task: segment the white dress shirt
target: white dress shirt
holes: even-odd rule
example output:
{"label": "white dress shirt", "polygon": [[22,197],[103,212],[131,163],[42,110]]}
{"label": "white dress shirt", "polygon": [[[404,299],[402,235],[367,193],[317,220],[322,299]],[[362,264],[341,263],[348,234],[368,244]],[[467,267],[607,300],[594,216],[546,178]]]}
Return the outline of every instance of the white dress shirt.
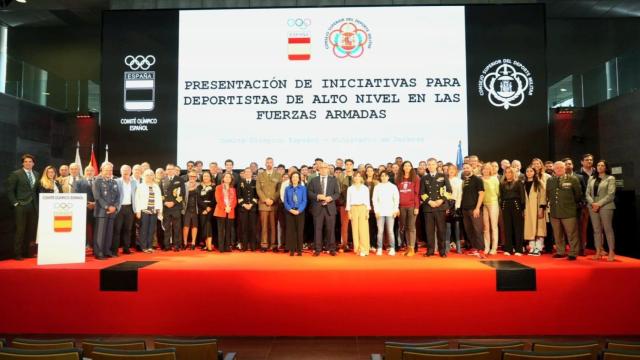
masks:
{"label": "white dress shirt", "polygon": [[132,195],[133,197],[132,190],[132,182],[131,184],[132,179],[130,179],[127,183],[123,178],[122,182],[123,192],[123,200],[121,205],[132,205]]}
{"label": "white dress shirt", "polygon": [[354,184],[349,187],[347,191],[347,197],[345,210],[348,211],[350,210],[351,206],[358,205],[365,205],[369,211],[371,209],[370,200],[370,195],[369,190],[367,186],[363,184],[358,186]]}
{"label": "white dress shirt", "polygon": [[452,197],[455,201],[455,209],[456,209],[460,208],[462,196],[462,186],[463,182],[462,179],[456,176],[457,177],[449,178],[449,180],[452,191]]}

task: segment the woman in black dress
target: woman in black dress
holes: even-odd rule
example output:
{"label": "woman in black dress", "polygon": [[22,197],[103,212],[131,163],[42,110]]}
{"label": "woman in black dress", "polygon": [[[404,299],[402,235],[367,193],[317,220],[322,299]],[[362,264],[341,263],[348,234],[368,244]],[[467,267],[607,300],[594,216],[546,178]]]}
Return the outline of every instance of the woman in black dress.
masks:
{"label": "woman in black dress", "polygon": [[191,242],[190,249],[194,251],[198,232],[198,217],[199,212],[198,201],[198,194],[197,173],[191,170],[188,174],[188,180],[185,184],[186,190],[186,202],[183,215],[183,242],[184,248],[187,248],[187,243],[189,236],[189,230],[191,230]]}
{"label": "woman in black dress", "polygon": [[201,235],[205,240],[205,246],[203,250],[210,252],[212,251],[212,218],[213,210],[215,207],[215,185],[212,181],[211,173],[207,172],[202,172],[202,181],[197,189],[197,198],[199,214],[199,226]]}

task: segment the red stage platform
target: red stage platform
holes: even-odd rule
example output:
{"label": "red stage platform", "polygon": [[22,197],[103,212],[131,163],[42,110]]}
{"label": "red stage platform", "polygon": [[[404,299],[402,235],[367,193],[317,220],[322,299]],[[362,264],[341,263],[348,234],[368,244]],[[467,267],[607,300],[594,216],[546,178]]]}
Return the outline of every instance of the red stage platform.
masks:
{"label": "red stage platform", "polygon": [[[188,251],[179,253],[134,254],[105,261],[88,260],[86,264],[49,266],[36,266],[35,260],[0,262],[0,283],[2,287],[0,334],[115,334],[197,336],[449,336],[640,335],[640,260],[621,257],[614,263],[597,262],[584,257],[574,262],[544,256],[539,258],[494,256],[490,260],[516,261],[535,270],[536,291],[496,291],[496,269],[471,256],[451,254],[446,260],[440,258],[371,256],[363,258],[350,254],[294,257],[285,254],[238,253],[224,254]],[[158,262],[138,270],[138,291],[101,291],[101,269],[127,261],[150,261]]]}

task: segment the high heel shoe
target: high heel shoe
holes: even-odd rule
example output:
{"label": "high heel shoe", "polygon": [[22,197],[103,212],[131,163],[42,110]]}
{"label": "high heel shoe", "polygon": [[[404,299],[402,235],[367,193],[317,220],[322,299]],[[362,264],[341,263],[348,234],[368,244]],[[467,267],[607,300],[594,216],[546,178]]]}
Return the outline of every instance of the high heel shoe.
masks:
{"label": "high heel shoe", "polygon": [[597,249],[596,252],[597,253],[593,256],[593,260],[601,260],[599,259],[603,256],[602,255],[601,249]]}
{"label": "high heel shoe", "polygon": [[614,262],[615,260],[615,253],[612,251],[610,251],[608,255],[607,261],[610,262]]}
{"label": "high heel shoe", "polygon": [[191,244],[190,248],[191,250],[195,250],[196,247],[195,244]]}

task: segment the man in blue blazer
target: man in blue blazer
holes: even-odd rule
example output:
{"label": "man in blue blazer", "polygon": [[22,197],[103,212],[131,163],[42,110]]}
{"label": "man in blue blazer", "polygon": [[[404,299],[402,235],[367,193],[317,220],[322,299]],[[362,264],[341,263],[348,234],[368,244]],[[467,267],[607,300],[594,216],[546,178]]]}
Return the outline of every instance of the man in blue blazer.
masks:
{"label": "man in blue blazer", "polygon": [[323,240],[323,230],[326,229],[327,241],[327,246],[332,256],[336,256],[335,229],[336,209],[335,200],[339,198],[340,194],[339,186],[335,177],[329,175],[329,167],[327,163],[320,163],[319,170],[320,175],[315,177],[309,182],[308,189],[308,199],[310,206],[310,211],[314,219],[315,241],[315,250],[312,256],[318,256],[322,250]]}
{"label": "man in blue blazer", "polygon": [[118,185],[113,178],[113,164],[106,162],[101,165],[101,175],[97,177],[93,183],[93,193],[96,203],[94,211],[95,221],[96,222],[94,240],[94,255],[96,259],[103,260],[107,257],[113,257],[111,250],[113,235],[114,221],[117,213],[117,209],[120,205],[120,195]]}

